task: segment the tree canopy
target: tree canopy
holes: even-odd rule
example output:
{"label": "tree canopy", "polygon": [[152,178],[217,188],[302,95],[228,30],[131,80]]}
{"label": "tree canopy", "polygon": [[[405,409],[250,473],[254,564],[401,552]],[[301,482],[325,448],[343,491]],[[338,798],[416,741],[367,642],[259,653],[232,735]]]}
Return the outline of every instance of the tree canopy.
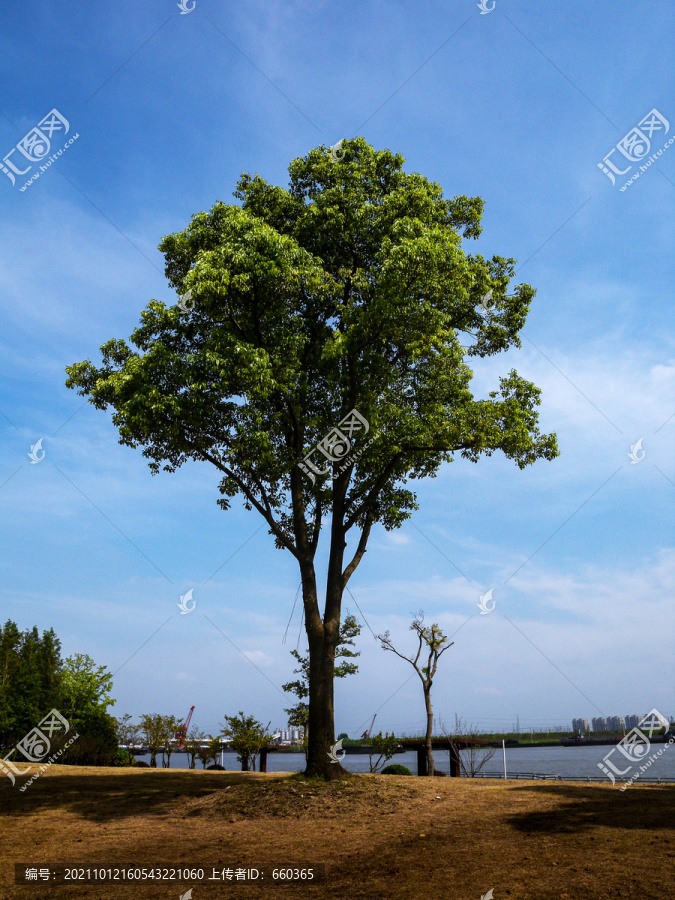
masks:
{"label": "tree canopy", "polygon": [[[308,448],[322,439],[350,409],[357,408],[375,430],[386,429],[386,439],[371,446],[351,473],[350,490],[340,503],[345,530],[379,521],[389,528],[399,525],[415,507],[415,496],[403,483],[433,473],[456,452],[474,461],[499,449],[522,467],[540,457],[556,456],[555,437],[539,434],[536,422],[540,390],[511,371],[487,399],[473,399],[465,356],[487,356],[517,345],[534,290],[524,283],[507,294],[515,260],[463,253],[460,236],[478,237],[483,204],[480,198],[444,198],[441,186],[403,168],[403,156],[370,148],[362,138],[344,143],[345,158],[337,164],[321,147],[290,163],[290,189],[270,185],[260,177],[242,176],[235,193],[243,207],[217,202],[209,213],[196,214],[184,232],[167,236],[161,244],[171,287],[192,297],[188,314],[153,299],[144,311],[130,344],[113,339],[102,347],[103,365],[84,362],[68,367],[68,385],[90,395],[97,408],[112,406],[122,443],[143,447],[152,469],[173,471],[190,458],[211,461],[222,473],[222,506],[239,493],[264,516],[281,545],[295,553],[316,541],[326,497],[295,468]],[[315,515],[299,529],[287,502],[295,484],[304,496],[297,513],[312,507]],[[492,307],[485,317],[479,301],[492,290]]]}
{"label": "tree canopy", "polygon": [[[258,175],[242,175],[234,194],[240,206],[217,202],[209,212],[196,213],[186,229],[161,241],[168,283],[184,298],[176,305],[150,300],[129,343],[116,338],[103,345],[100,366],[88,360],[67,367],[68,383],[100,409],[111,407],[121,443],[142,449],[152,471],[174,471],[188,460],[208,461],[219,471],[220,506],[226,510],[236,495],[263,516],[278,547],[295,555],[300,567],[310,658],[310,739],[308,771],[336,777],[324,758],[333,738],[333,670],[344,589],[364,555],[372,527],[398,528],[418,506],[412,482],[435,473],[458,454],[473,462],[500,450],[520,467],[558,455],[555,437],[538,429],[539,389],[511,369],[485,398],[473,397],[468,358],[489,356],[516,346],[535,290],[525,283],[510,287],[515,260],[467,253],[461,239],[478,237],[483,206],[481,198],[445,198],[441,185],[403,169],[404,157],[355,139],[343,143],[340,162],[320,146],[290,163],[288,189],[272,185]],[[329,518],[330,547],[323,615],[320,608],[314,561],[323,524]],[[333,478],[316,479],[300,467],[304,457],[317,446]],[[360,422],[345,435],[337,426],[355,410]]]}

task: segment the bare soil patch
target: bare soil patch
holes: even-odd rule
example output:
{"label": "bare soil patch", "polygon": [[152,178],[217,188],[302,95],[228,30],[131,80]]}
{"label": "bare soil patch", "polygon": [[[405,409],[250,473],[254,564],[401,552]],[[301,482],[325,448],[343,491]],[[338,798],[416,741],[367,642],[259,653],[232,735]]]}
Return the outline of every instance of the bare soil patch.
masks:
{"label": "bare soil patch", "polygon": [[[192,900],[220,897],[257,898],[388,898],[477,900],[492,887],[495,900],[550,900],[662,899],[666,894],[675,864],[675,788],[668,786],[632,786],[624,792],[603,784],[516,782],[362,775],[329,784],[276,774],[189,771],[103,769],[53,766],[23,793],[5,778],[0,782],[0,899],[85,898],[92,900],[174,898],[193,886]],[[37,864],[74,863],[90,866],[218,867],[326,864],[326,885],[135,884],[70,886],[14,886],[14,862]]]}

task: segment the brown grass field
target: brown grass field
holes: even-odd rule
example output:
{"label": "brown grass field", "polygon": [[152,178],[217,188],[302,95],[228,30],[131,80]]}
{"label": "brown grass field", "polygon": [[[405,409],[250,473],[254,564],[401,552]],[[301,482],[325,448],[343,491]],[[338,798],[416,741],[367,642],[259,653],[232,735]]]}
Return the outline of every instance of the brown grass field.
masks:
{"label": "brown grass field", "polygon": [[[192,887],[192,900],[207,898],[409,898],[415,900],[477,900],[492,888],[494,900],[522,900],[631,898],[637,900],[669,897],[675,868],[675,789],[671,786],[631,786],[623,793],[609,785],[360,775],[334,783],[307,782],[301,776],[170,770],[105,769],[53,766],[23,793],[4,776],[0,784],[0,899],[85,898],[92,900],[148,900],[178,897]],[[94,866],[205,867],[210,875],[213,867],[326,865],[326,883],[317,885],[153,883],[66,885],[14,885],[14,862],[43,866],[61,863]]]}

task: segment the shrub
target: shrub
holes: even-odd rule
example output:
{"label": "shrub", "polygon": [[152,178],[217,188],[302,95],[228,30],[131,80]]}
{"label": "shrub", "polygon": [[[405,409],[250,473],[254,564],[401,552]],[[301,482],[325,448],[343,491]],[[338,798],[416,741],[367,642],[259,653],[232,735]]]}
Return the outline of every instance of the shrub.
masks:
{"label": "shrub", "polygon": [[70,720],[70,732],[61,739],[66,741],[77,733],[79,737],[64,752],[60,762],[67,765],[104,766],[113,766],[118,765],[118,749],[116,726],[115,720],[100,709],[94,709],[81,716],[77,716]]}
{"label": "shrub", "polygon": [[121,767],[131,767],[137,764],[133,755],[128,751],[118,746],[117,755],[117,760],[112,764]]}
{"label": "shrub", "polygon": [[405,766],[400,764],[393,764],[387,766],[383,768],[381,774],[398,775],[402,775],[411,776],[412,774],[411,770]]}

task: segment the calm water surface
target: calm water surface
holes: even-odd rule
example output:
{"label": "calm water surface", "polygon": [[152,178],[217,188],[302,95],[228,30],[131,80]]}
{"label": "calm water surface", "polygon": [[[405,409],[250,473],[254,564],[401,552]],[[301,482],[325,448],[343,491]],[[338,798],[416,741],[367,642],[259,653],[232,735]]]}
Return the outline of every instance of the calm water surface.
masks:
{"label": "calm water surface", "polygon": [[[557,746],[510,749],[506,750],[507,774],[530,773],[569,776],[599,777],[604,775],[597,765],[612,748],[611,746],[583,747],[570,747]],[[665,747],[661,756],[654,760],[643,777],[666,777],[675,778],[675,744],[667,745],[662,743],[653,745],[647,758]],[[269,753],[267,767],[269,771],[299,772],[304,769],[305,760],[303,753]],[[343,760],[342,766],[355,773],[369,772],[368,755],[349,755]],[[416,752],[397,753],[389,762],[406,765],[415,775],[417,770]],[[484,771],[504,773],[502,752],[500,748],[495,755],[484,767]],[[449,760],[447,751],[434,751],[435,768],[449,773]],[[171,769],[188,769],[187,755],[175,752],[171,756]],[[240,766],[234,752],[224,752],[223,764],[227,770],[240,771]],[[610,758],[617,768],[624,770],[630,763],[616,750]],[[639,769],[638,763],[626,774],[627,778]],[[151,757],[147,754],[136,758],[149,763]],[[161,767],[161,756],[157,763]],[[197,769],[202,767],[197,761]]]}

